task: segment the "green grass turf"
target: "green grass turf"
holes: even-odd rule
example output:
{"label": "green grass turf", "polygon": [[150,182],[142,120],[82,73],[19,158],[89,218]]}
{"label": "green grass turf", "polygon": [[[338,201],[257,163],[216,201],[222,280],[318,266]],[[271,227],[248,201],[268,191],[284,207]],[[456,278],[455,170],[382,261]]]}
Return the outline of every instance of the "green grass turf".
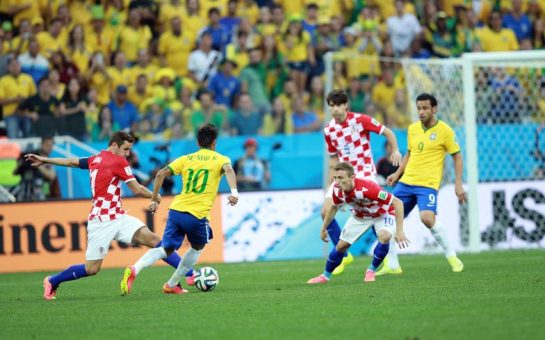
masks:
{"label": "green grass turf", "polygon": [[400,276],[378,276],[376,283],[364,284],[362,280],[363,269],[369,262],[369,258],[357,258],[345,272],[326,285],[310,286],[304,282],[323,271],[324,260],[212,265],[220,272],[221,283],[215,291],[203,294],[190,287],[190,294],[179,296],[162,294],[161,287],[171,273],[170,267],[154,267],[142,272],[136,281],[131,295],[122,298],[118,292],[122,270],[105,270],[97,276],[63,284],[55,301],[43,301],[41,283],[45,273],[0,274],[0,339],[53,338],[218,338],[222,339],[315,338],[360,339],[364,338],[397,339],[542,339],[545,317],[545,250],[492,252],[460,256],[465,263],[464,273],[452,273],[442,256],[402,256],[401,260],[405,273]]}

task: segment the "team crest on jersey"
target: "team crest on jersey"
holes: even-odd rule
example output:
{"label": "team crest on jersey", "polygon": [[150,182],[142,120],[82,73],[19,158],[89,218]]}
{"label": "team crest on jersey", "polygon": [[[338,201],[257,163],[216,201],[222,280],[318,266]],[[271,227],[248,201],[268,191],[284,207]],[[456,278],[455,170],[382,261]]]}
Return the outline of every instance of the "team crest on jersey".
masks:
{"label": "team crest on jersey", "polygon": [[388,195],[388,193],[384,191],[381,190],[378,195],[379,198],[383,200],[386,200]]}
{"label": "team crest on jersey", "polygon": [[437,138],[437,136],[435,132],[433,132],[430,136],[430,140],[433,141]]}

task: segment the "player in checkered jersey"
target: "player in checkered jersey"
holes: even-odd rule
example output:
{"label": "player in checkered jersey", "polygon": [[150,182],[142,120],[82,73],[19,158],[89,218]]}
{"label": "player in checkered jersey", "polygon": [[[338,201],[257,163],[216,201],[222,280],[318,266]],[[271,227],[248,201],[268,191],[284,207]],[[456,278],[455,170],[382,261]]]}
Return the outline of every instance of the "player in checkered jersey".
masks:
{"label": "player in checkered jersey", "polygon": [[353,208],[352,212],[343,229],[336,247],[330,253],[323,274],[311,279],[306,283],[311,284],[327,283],[331,278],[333,271],[342,261],[350,246],[366,232],[369,228],[374,227],[379,241],[375,247],[373,259],[366,272],[364,278],[365,282],[375,282],[375,273],[388,252],[390,245],[390,239],[394,236],[400,248],[408,247],[409,241],[404,235],[403,226],[404,212],[403,202],[372,181],[367,179],[356,178],[352,165],[347,162],[340,162],[334,168],[334,182],[332,198],[332,203],[327,209],[320,233],[323,240],[328,243],[327,227],[342,204],[348,204]]}
{"label": "player in checkered jersey", "polygon": [[[338,162],[348,162],[354,167],[357,178],[366,178],[376,182],[376,170],[370,145],[370,132],[384,135],[392,147],[391,161],[394,166],[398,166],[402,160],[402,156],[398,148],[397,140],[394,133],[388,128],[369,116],[348,111],[348,98],[344,90],[334,90],[327,95],[327,102],[333,118],[324,129],[324,135],[328,151],[330,155],[330,167],[331,171]],[[335,247],[339,241],[340,227],[336,220],[332,219],[326,230]],[[322,219],[325,218],[325,212],[332,206],[333,183],[330,183],[321,211]],[[353,261],[353,256],[347,252],[342,262],[332,274],[336,275],[342,273],[345,267]],[[391,253],[397,250],[391,248]]]}
{"label": "player in checkered jersey", "polygon": [[[146,198],[152,198],[152,192],[138,183],[133,175],[127,159],[134,141],[133,137],[126,132],[120,131],[112,135],[107,149],[94,156],[86,158],[49,158],[31,154],[25,156],[27,161],[31,162],[32,166],[39,166],[43,164],[51,164],[70,167],[76,167],[89,170],[93,201],[93,206],[88,217],[86,263],[71,266],[62,272],[51,276],[47,276],[44,280],[44,299],[49,300],[55,299],[58,286],[63,282],[74,280],[97,274],[113,240],[119,241],[130,244],[138,244],[152,248],[160,244],[161,238],[154,233],[142,222],[136,218],[126,214],[122,207],[121,200],[121,183],[125,182],[132,192]],[[176,269],[181,260],[178,254],[174,253],[164,260]]]}

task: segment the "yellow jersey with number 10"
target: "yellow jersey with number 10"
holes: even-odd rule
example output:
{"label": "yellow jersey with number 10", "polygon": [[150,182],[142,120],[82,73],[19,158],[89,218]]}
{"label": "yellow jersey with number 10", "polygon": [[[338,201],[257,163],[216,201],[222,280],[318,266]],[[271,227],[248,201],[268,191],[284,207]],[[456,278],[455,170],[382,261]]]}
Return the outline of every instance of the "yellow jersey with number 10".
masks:
{"label": "yellow jersey with number 10", "polygon": [[169,208],[175,210],[182,212],[187,212],[200,219],[209,216],[209,214],[217,194],[220,181],[223,174],[223,165],[232,163],[229,158],[209,149],[201,149],[194,153],[182,156],[170,163],[168,167],[173,175],[182,175],[182,189],[180,194],[175,197]]}
{"label": "yellow jersey with number 10", "polygon": [[456,139],[455,133],[451,127],[439,119],[434,126],[426,130],[423,126],[421,122],[416,122],[410,125],[408,129],[408,149],[410,152],[410,157],[400,182],[410,185],[419,186],[438,189],[442,178],[445,157],[447,153],[453,155],[461,151]]}

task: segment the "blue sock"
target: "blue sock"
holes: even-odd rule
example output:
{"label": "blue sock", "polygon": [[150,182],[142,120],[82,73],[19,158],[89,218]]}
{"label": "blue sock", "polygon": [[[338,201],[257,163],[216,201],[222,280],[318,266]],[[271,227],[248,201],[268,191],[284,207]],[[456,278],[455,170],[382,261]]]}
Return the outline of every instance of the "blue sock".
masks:
{"label": "blue sock", "polygon": [[323,275],[329,279],[330,279],[333,271],[342,261],[342,260],[345,255],[345,253],[338,252],[335,247],[330,253],[327,261]]}
{"label": "blue sock", "polygon": [[77,264],[79,265],[74,265],[59,273],[51,276],[49,280],[55,290],[62,282],[76,280],[88,276],[87,272],[86,272],[84,264]]}
{"label": "blue sock", "polygon": [[374,254],[372,262],[368,269],[375,271],[380,265],[389,251],[389,242],[384,244],[379,242],[376,246],[374,250]]}
{"label": "blue sock", "polygon": [[[164,259],[162,260],[171,266],[176,269],[181,261],[181,258],[175,250],[171,255]],[[162,245],[162,241],[160,241],[156,246],[155,248],[157,248],[161,246]]]}
{"label": "blue sock", "polygon": [[[326,230],[334,246],[338,244],[340,238],[341,230],[339,225],[335,218],[333,219],[327,227]],[[348,254],[348,252],[346,252],[347,253],[343,253],[345,258]]]}

